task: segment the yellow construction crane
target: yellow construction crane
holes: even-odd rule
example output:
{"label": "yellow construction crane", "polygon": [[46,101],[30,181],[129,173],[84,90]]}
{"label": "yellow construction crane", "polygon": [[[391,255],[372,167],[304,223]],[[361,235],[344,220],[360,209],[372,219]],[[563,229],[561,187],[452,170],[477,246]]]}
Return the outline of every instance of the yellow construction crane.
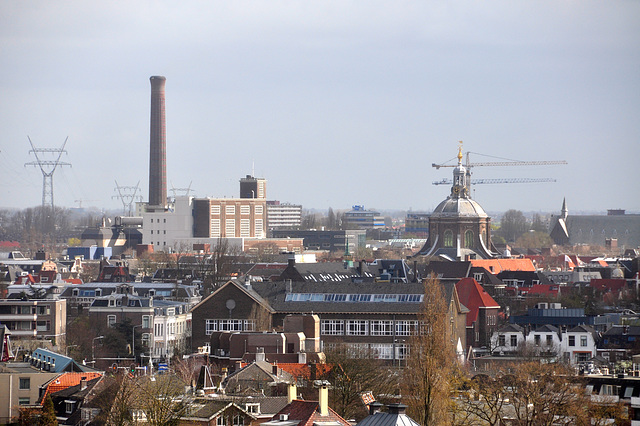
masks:
{"label": "yellow construction crane", "polygon": [[[468,151],[466,154],[466,162],[464,166],[466,170],[467,193],[470,193],[470,185],[475,184],[519,183],[549,182],[555,182],[555,179],[549,178],[515,178],[493,179],[485,179],[471,180],[471,170],[473,167],[516,166],[558,165],[564,165],[569,164],[564,160],[529,161],[525,161],[494,157],[503,161],[478,162],[472,163],[470,160],[470,154],[485,155],[483,156],[492,157],[487,155]],[[432,167],[439,169],[443,167],[456,167],[460,164],[462,148],[462,141],[459,141],[459,153],[457,157],[460,161],[456,164],[448,164],[444,163],[440,164],[432,163]],[[448,179],[443,179],[432,183],[435,185],[449,184],[452,182]]]}

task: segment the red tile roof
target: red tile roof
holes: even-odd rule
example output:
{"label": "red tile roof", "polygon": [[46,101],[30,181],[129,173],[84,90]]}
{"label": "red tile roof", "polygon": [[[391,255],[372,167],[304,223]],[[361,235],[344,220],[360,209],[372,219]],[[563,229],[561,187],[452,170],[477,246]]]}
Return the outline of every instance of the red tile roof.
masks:
{"label": "red tile roof", "polygon": [[[310,379],[311,375],[310,367],[308,364],[290,363],[277,363],[278,367],[294,376],[294,377],[299,378]],[[327,373],[331,370],[330,366],[326,364],[316,364],[316,374],[319,376],[323,375]]]}
{"label": "red tile roof", "polygon": [[53,393],[66,389],[69,387],[79,385],[83,376],[89,381],[102,376],[102,373],[94,372],[66,372],[51,381],[47,387],[43,396],[43,399],[47,395]]}
{"label": "red tile roof", "polygon": [[298,426],[313,426],[314,423],[333,422],[337,422],[345,426],[351,426],[349,422],[348,422],[340,416],[333,410],[329,407],[327,416],[321,416],[319,410],[319,401],[312,401],[294,400],[273,416],[272,420],[279,420],[281,414],[287,414],[289,421],[298,421]]}
{"label": "red tile roof", "polygon": [[470,261],[472,267],[483,267],[488,271],[495,275],[503,271],[535,271],[536,269],[531,259],[525,258],[520,258],[516,259],[475,259]]}
{"label": "red tile roof", "polygon": [[591,279],[590,286],[595,288],[601,291],[610,291],[616,293],[626,288],[626,279]]}
{"label": "red tile roof", "polygon": [[476,280],[472,278],[464,278],[457,283],[456,284],[456,288],[460,302],[469,309],[466,319],[466,326],[472,326],[475,321],[477,321],[479,310],[481,308],[500,308],[499,304],[492,298]]}

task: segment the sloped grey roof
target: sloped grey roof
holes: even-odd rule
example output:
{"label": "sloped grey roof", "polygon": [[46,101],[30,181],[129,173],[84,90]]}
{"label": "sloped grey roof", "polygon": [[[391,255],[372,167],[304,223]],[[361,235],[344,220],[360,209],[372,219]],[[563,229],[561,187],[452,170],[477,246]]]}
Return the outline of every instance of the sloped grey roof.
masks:
{"label": "sloped grey roof", "polygon": [[[421,303],[411,302],[334,302],[312,301],[285,301],[287,293],[357,294],[424,294],[424,287],[422,283],[325,283],[303,282],[266,282],[252,284],[252,288],[266,300],[275,311],[283,313],[342,313],[346,312],[359,313],[416,313],[420,311]],[[446,301],[451,300],[455,282],[441,282],[444,287]]]}
{"label": "sloped grey roof", "polygon": [[640,245],[640,215],[634,214],[627,214],[623,215],[571,215],[567,217],[566,222],[570,244],[593,244],[604,245],[606,238],[617,238],[619,246],[636,247]]}
{"label": "sloped grey roof", "polygon": [[419,426],[419,424],[405,414],[392,414],[381,412],[376,413],[368,416],[359,422],[356,426]]}

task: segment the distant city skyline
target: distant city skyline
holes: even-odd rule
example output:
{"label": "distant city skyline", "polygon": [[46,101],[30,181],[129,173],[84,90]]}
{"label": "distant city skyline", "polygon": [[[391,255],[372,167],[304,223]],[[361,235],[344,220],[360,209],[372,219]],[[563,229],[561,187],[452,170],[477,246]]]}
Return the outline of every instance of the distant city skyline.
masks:
{"label": "distant city skyline", "polygon": [[[459,140],[464,141],[464,151],[517,160],[567,160],[568,166],[474,168],[474,178],[555,178],[557,183],[477,185],[472,195],[488,213],[509,210],[557,212],[566,196],[570,214],[620,208],[632,212],[640,212],[637,162],[640,157],[640,2],[459,2],[262,2],[252,1],[92,3],[72,0],[65,2],[0,2],[0,32],[3,60],[0,66],[0,208],[40,206],[42,198],[42,175],[37,168],[23,166],[34,159],[27,135],[37,148],[59,148],[69,136],[63,161],[73,164],[54,172],[55,205],[64,207],[95,206],[116,210],[122,207],[114,187],[140,184],[140,195],[148,197],[150,91],[149,76],[166,76],[167,187],[191,187],[198,197],[239,197],[239,180],[249,173],[268,180],[267,198],[298,204],[305,208],[345,210],[356,204],[379,210],[431,211],[450,193],[447,185],[434,186],[431,182],[451,177],[451,168],[435,170],[430,164],[454,161]],[[472,161],[496,161],[488,157],[471,153]]]}

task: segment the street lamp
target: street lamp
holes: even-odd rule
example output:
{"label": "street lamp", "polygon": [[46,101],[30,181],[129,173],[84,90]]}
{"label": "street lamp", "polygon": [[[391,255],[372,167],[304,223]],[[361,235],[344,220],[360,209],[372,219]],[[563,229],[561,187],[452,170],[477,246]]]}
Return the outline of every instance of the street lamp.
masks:
{"label": "street lamp", "polygon": [[132,328],[132,353],[134,360],[134,364],[136,360],[135,351],[135,328],[138,327],[142,327],[141,323],[140,325],[134,325]]}
{"label": "street lamp", "polygon": [[67,345],[65,349],[65,356],[67,356],[68,358],[69,349],[73,347],[78,347],[79,345],[75,344],[77,345]]}
{"label": "street lamp", "polygon": [[99,336],[94,338],[93,337],[92,344],[92,360],[94,364],[94,368],[95,366],[95,341],[101,339],[102,339],[106,336]]}

